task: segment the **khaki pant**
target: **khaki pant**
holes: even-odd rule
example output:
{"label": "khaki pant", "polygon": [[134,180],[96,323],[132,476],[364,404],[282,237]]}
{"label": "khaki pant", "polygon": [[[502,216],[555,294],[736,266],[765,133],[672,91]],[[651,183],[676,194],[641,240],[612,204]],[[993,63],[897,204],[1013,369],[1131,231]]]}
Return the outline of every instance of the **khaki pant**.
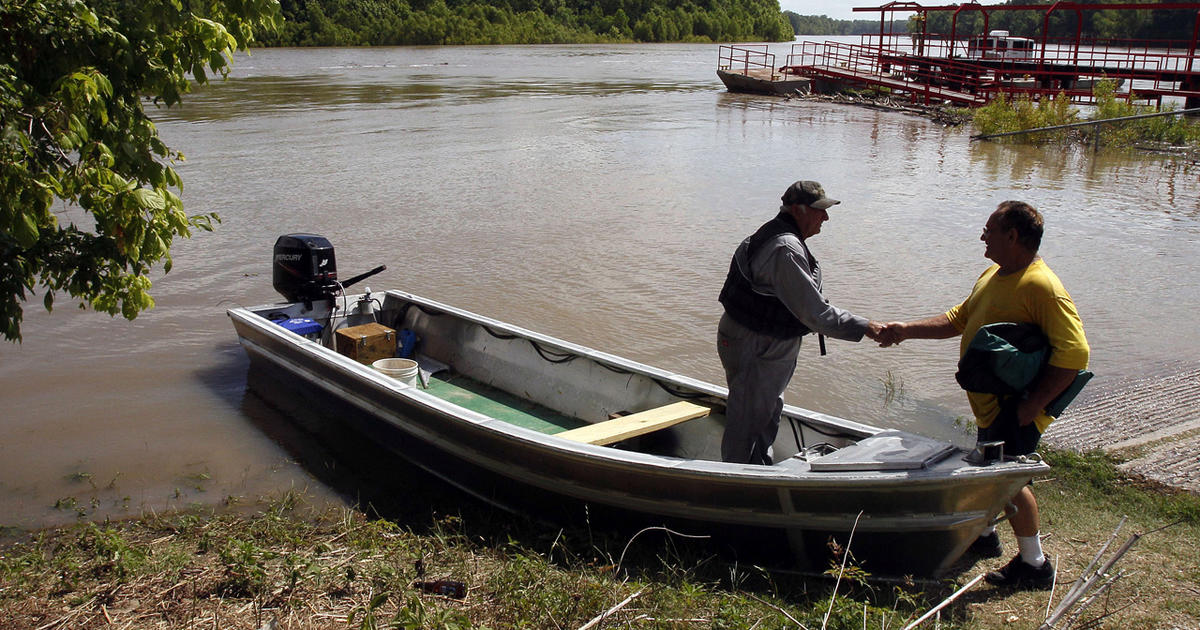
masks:
{"label": "khaki pant", "polygon": [[718,329],[718,353],[725,371],[729,392],[726,415],[727,422],[721,445],[722,459],[727,462],[772,465],[772,446],[778,432],[783,404],[783,394],[794,372],[802,338],[781,339],[757,333],[741,325],[726,314],[721,317]]}

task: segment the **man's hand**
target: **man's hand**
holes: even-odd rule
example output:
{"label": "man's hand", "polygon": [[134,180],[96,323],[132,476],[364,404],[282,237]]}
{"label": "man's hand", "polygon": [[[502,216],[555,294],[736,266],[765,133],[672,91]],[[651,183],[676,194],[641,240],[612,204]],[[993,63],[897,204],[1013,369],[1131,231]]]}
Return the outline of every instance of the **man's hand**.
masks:
{"label": "man's hand", "polygon": [[871,319],[868,323],[865,335],[872,340],[881,343],[881,336],[885,330],[885,325],[880,322]]}
{"label": "man's hand", "polygon": [[1053,400],[1073,382],[1078,372],[1077,370],[1048,365],[1043,370],[1037,381],[1031,386],[1025,396],[1019,403],[1016,411],[1019,424],[1023,427],[1033,422]]}
{"label": "man's hand", "polygon": [[871,322],[878,325],[878,329],[872,339],[879,343],[880,347],[887,347],[898,344],[904,340],[904,324],[900,322],[893,322],[885,324],[877,322]]}
{"label": "man's hand", "polygon": [[1016,418],[1019,426],[1026,426],[1032,423],[1041,415],[1043,407],[1027,399],[1022,399],[1018,404],[1016,410]]}

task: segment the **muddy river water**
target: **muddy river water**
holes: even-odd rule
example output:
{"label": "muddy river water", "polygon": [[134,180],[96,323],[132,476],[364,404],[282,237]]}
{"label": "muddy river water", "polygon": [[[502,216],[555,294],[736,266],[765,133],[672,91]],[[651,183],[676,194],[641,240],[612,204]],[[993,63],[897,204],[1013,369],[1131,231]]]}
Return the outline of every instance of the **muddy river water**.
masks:
{"label": "muddy river water", "polygon": [[[1042,253],[1076,300],[1093,348],[1094,393],[1117,379],[1164,371],[1200,355],[1200,164],[1146,153],[972,142],[969,128],[950,128],[910,115],[821,102],[729,94],[715,77],[715,45],[645,45],[264,50],[237,58],[232,78],[192,93],[183,107],[154,113],[162,138],[188,158],[180,167],[188,212],[219,212],[219,229],[176,244],[173,271],[153,278],[157,307],[131,322],[73,308],[61,295],[52,315],[34,298],[26,311],[23,344],[0,344],[0,526],[27,527],[235,499],[243,502],[301,488],[320,500],[337,501],[287,434],[288,419],[247,388],[247,364],[224,310],[274,301],[269,263],[277,235],[312,231],[332,240],[343,278],[385,263],[389,270],[364,283],[373,289],[400,288],[582,344],[713,382],[723,379],[714,347],[718,292],[734,245],[775,212],[783,189],[795,179],[817,179],[840,204],[811,247],[824,266],[828,297],[845,308],[879,320],[934,315],[963,298],[987,263],[978,236],[990,210],[1007,198],[1027,200],[1045,212],[1047,229]],[[958,341],[908,342],[893,350],[830,340],[828,357],[807,342],[787,397],[789,402],[826,413],[966,442],[955,421],[970,412],[952,377]]]}

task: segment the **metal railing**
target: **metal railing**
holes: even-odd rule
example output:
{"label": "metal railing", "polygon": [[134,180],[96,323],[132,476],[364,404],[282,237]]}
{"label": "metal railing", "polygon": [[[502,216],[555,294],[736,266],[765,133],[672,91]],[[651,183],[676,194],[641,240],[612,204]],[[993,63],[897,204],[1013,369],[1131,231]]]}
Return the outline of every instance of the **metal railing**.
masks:
{"label": "metal railing", "polygon": [[719,50],[718,69],[748,75],[766,75],[769,79],[775,72],[775,55],[769,52],[766,44],[744,44],[742,45],[720,45]]}
{"label": "metal railing", "polygon": [[951,59],[939,60],[936,64],[913,57],[898,56],[892,51],[876,46],[835,42],[803,42],[793,45],[793,52],[788,55],[786,68],[798,74],[835,76],[843,80],[878,86],[909,93],[928,101],[933,98],[953,100],[962,103],[977,104],[983,87],[980,75],[972,66]]}
{"label": "metal railing", "polygon": [[794,44],[783,70],[813,76],[823,67],[830,76],[842,69],[862,83],[886,87],[903,84],[901,89],[928,99],[948,90],[979,96],[988,101],[1001,94],[1026,95],[1037,98],[1063,93],[1074,102],[1094,103],[1093,87],[1098,80],[1110,79],[1126,89],[1121,93],[1126,100],[1161,104],[1162,96],[1200,98],[1200,65],[1182,49],[1167,42],[1135,42],[1127,40],[1091,40],[1080,44],[1062,39],[1042,41],[1023,58],[996,58],[966,57],[967,39],[952,41],[938,35],[863,35],[859,44],[832,42],[806,42]]}

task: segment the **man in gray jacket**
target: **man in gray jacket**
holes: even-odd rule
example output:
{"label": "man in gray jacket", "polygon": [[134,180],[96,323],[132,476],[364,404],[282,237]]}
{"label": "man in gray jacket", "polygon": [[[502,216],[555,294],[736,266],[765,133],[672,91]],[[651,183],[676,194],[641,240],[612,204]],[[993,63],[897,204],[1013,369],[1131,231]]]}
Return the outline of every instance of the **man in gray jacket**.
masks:
{"label": "man in gray jacket", "polygon": [[822,223],[830,218],[826,209],[841,202],[826,197],[817,181],[797,181],[784,192],[779,214],[742,242],[735,252],[719,299],[725,310],[718,327],[718,352],[728,380],[727,421],[721,448],[723,461],[767,465],[773,464],[771,448],[778,431],[783,403],[783,394],[794,371],[802,336],[810,332],[848,341],[860,341],[864,335],[877,340],[884,326],[834,306],[822,295],[822,269],[807,247],[806,240],[820,232]]}

